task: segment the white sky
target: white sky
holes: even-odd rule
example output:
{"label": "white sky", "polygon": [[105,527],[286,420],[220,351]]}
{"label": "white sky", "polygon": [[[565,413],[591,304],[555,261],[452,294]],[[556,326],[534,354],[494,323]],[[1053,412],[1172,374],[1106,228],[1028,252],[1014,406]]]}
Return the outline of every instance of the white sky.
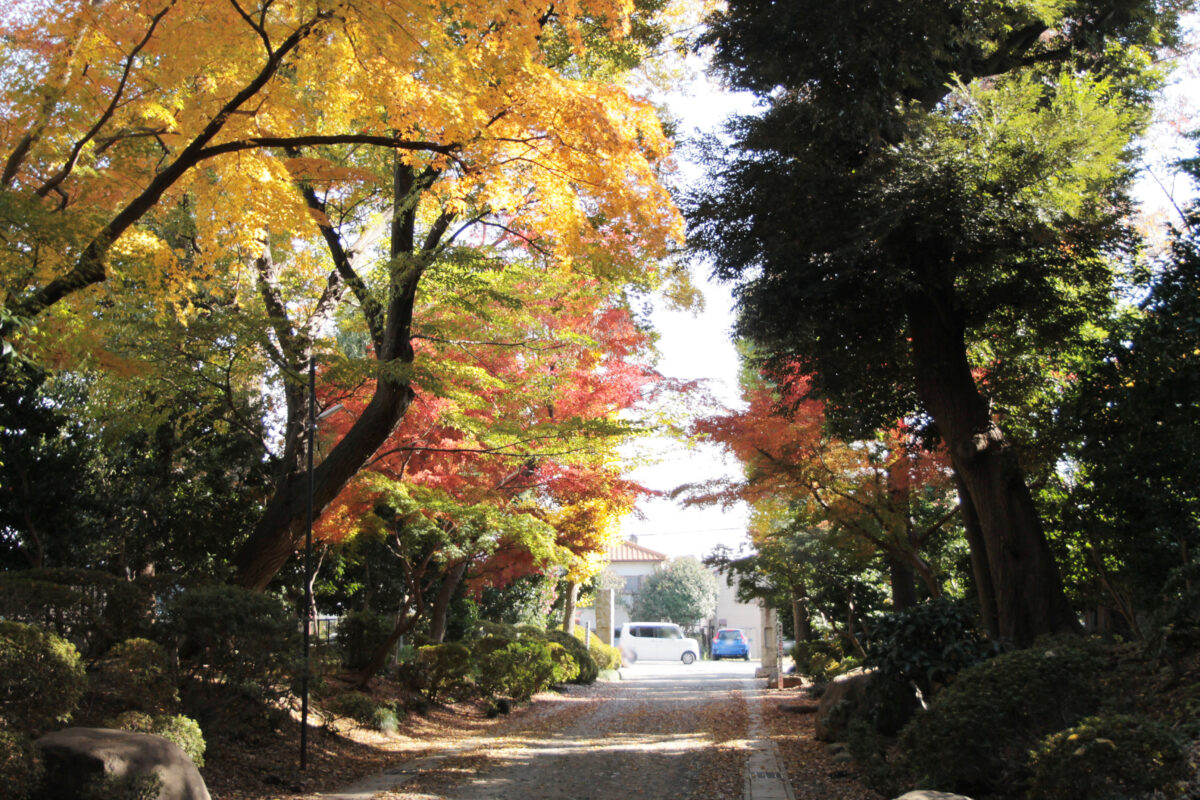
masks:
{"label": "white sky", "polygon": [[[737,406],[739,399],[737,377],[740,363],[730,335],[733,322],[732,301],[727,287],[708,281],[709,267],[693,262],[691,269],[694,281],[705,293],[705,308],[699,314],[656,308],[652,315],[653,326],[659,333],[660,371],[670,378],[705,381],[707,390],[724,406]],[[637,536],[639,543],[673,557],[687,555],[702,557],[721,543],[737,549],[746,539],[747,509],[743,506],[727,510],[720,508],[683,508],[666,496],[640,502],[641,515],[624,518],[621,529],[626,536]],[[630,476],[651,490],[667,493],[682,484],[741,474],[739,465],[714,446],[701,446],[689,449],[685,444],[662,436],[640,447],[651,450],[659,459],[658,463],[635,470]],[[680,119],[679,137],[686,139],[701,133],[715,132],[726,115],[750,108],[749,96],[730,96],[701,78],[664,99],[673,115]],[[700,174],[697,166],[683,162],[680,168],[685,180],[695,180]]]}

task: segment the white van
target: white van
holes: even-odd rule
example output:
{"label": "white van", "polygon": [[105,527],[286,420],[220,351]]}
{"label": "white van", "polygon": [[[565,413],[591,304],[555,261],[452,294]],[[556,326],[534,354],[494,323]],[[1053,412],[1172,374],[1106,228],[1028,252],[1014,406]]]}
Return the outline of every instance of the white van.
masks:
{"label": "white van", "polygon": [[634,664],[638,659],[680,661],[685,664],[691,664],[700,658],[700,648],[697,639],[685,637],[680,627],[674,623],[662,622],[627,622],[617,632],[615,644],[621,652],[623,661],[628,664]]}

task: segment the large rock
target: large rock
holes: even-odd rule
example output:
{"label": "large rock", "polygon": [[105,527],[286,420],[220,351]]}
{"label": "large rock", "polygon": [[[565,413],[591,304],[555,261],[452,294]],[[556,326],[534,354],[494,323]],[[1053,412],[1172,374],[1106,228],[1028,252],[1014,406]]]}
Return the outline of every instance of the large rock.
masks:
{"label": "large rock", "polygon": [[68,728],[41,737],[35,743],[41,751],[46,768],[46,797],[66,800],[77,796],[86,782],[106,774],[121,778],[139,774],[156,773],[163,784],[156,800],[211,800],[210,795],[195,765],[183,750],[167,739],[154,735],[99,728]]}
{"label": "large rock", "polygon": [[849,720],[856,717],[861,717],[866,711],[868,686],[874,679],[874,673],[857,669],[839,676],[829,683],[821,697],[816,713],[814,735],[816,739],[827,742],[844,740]]}
{"label": "large rock", "polygon": [[929,790],[916,790],[907,793],[893,800],[971,800],[971,798],[962,795]]}

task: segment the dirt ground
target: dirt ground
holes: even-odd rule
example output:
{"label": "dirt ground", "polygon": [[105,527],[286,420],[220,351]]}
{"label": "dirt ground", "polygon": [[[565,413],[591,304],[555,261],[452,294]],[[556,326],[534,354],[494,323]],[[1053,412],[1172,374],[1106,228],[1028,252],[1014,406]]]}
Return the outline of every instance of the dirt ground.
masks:
{"label": "dirt ground", "polygon": [[391,800],[582,800],[630,796],[646,798],[742,798],[748,750],[748,703],[758,703],[763,726],[778,746],[798,800],[877,800],[880,796],[859,785],[849,767],[834,762],[822,744],[812,739],[813,715],[780,709],[804,705],[798,690],[767,690],[764,681],[720,673],[677,672],[649,672],[634,680],[568,688],[565,692],[540,695],[507,715],[489,720],[479,705],[448,706],[407,717],[395,733],[369,732],[345,721],[310,733],[307,771],[298,771],[299,731],[257,745],[213,743],[203,772],[214,800],[329,800],[361,779],[387,772],[386,779],[360,796]]}

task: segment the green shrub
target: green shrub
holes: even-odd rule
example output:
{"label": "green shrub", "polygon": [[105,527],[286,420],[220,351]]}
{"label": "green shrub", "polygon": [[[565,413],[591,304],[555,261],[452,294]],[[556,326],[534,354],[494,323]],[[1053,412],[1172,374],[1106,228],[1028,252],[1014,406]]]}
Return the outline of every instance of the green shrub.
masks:
{"label": "green shrub", "polygon": [[77,705],[87,686],[87,678],[77,650],[71,643],[54,634],[31,625],[0,620],[0,717],[10,729],[29,734],[40,733],[56,723],[67,721]]}
{"label": "green shrub", "polygon": [[[622,664],[619,650],[615,647],[605,643],[593,632],[588,645],[589,651],[599,670],[615,670],[620,668]],[[581,640],[585,637],[585,633],[583,629],[576,627],[574,635]]]}
{"label": "green shrub", "polygon": [[871,625],[871,635],[864,640],[866,655],[863,665],[877,675],[868,688],[871,722],[880,733],[895,734],[920,707],[919,698],[929,699],[961,671],[993,654],[992,647],[976,626],[973,616],[962,603],[943,598],[925,602],[902,611],[877,617]]}
{"label": "green shrub", "polygon": [[108,773],[97,775],[86,782],[77,796],[79,800],[157,800],[162,791],[163,785],[161,777],[154,772],[119,775]]}
{"label": "green shrub", "polygon": [[398,669],[398,679],[411,689],[420,693],[429,701],[434,702],[450,697],[458,698],[471,691],[471,677],[474,665],[471,650],[459,643],[445,643],[419,647],[411,660],[402,663]]}
{"label": "green shrub", "polygon": [[173,709],[178,703],[178,692],[165,649],[156,642],[141,638],[127,640],[114,646],[100,663],[93,679],[96,688],[103,694],[110,696],[123,707],[144,711],[161,712]]}
{"label": "green shrub", "polygon": [[863,662],[866,667],[875,669],[883,680],[906,685],[915,684],[927,698],[958,673],[992,655],[992,648],[976,625],[974,617],[961,602],[943,598],[925,602],[901,611],[876,618],[871,625],[871,634],[864,643],[867,656]]}
{"label": "green shrub", "polygon": [[229,724],[278,724],[283,720],[278,705],[289,692],[291,678],[298,672],[300,632],[297,618],[274,596],[233,586],[213,586],[188,589],[166,604],[164,632],[176,648],[184,692],[184,711],[200,720],[205,729],[219,729],[236,734]]}
{"label": "green shrub", "polygon": [[850,666],[839,642],[829,637],[796,642],[791,652],[796,668],[796,672],[818,682],[825,682],[848,670]]}
{"label": "green shrub", "polygon": [[1157,656],[1173,664],[1180,653],[1195,649],[1200,643],[1200,558],[1173,570],[1165,582],[1154,618],[1154,628],[1149,638],[1150,649]]}
{"label": "green shrub", "polygon": [[576,666],[576,675],[568,680],[575,683],[585,685],[594,683],[599,673],[599,666],[589,651],[588,647],[576,636],[561,630],[554,630],[546,632],[549,640],[565,648],[573,660]]}
{"label": "green shrub", "polygon": [[893,738],[880,733],[876,726],[863,719],[854,719],[849,722],[846,729],[846,739],[847,749],[854,762],[856,775],[862,783],[884,797],[898,797],[904,792],[900,775],[895,767],[889,760],[889,749]]}
{"label": "green shrub", "polygon": [[367,610],[359,610],[350,613],[340,619],[337,627],[336,646],[343,665],[352,670],[359,670],[366,666],[388,639],[394,627],[392,619],[388,616]]}
{"label": "green shrub", "polygon": [[36,755],[36,749],[29,737],[19,733],[0,729],[0,786],[4,787],[6,797],[12,800],[24,800],[32,796],[41,783],[43,767]]}
{"label": "green shrub", "polygon": [[1159,790],[1170,790],[1173,784],[1186,778],[1188,773],[1187,760],[1181,744],[1168,728],[1154,721],[1127,715],[1086,717],[1078,725],[1049,736],[1031,756],[1032,772],[1029,800],[1119,800]]}
{"label": "green shrub", "polygon": [[580,673],[580,667],[573,654],[562,644],[552,641],[546,642],[553,667],[550,685],[556,685],[576,681]]}
{"label": "green shrub", "polygon": [[349,718],[361,725],[374,730],[393,732],[398,728],[399,717],[395,707],[389,703],[381,703],[360,692],[346,692],[329,698],[324,702],[327,709],[337,715]]}
{"label": "green shrub", "polygon": [[494,622],[486,620],[481,620],[478,625],[478,638],[496,637],[511,641],[520,638],[520,633],[515,625],[499,622]]}
{"label": "green shrub", "polygon": [[156,735],[171,741],[182,749],[198,768],[204,766],[204,756],[206,745],[201,728],[195,720],[183,715],[149,714],[138,711],[129,711],[110,719],[105,722],[106,727],[133,732]]}
{"label": "green shrub", "polygon": [[485,635],[471,642],[470,647],[473,658],[478,663],[486,656],[496,651],[503,649],[517,640],[516,637],[504,637],[497,635]]}
{"label": "green shrub", "polygon": [[518,700],[527,700],[533,695],[548,688],[555,680],[556,665],[550,644],[536,639],[522,639],[486,653],[478,658],[479,686],[487,696],[505,696]]}
{"label": "green shrub", "polygon": [[903,762],[923,786],[964,793],[1011,792],[1027,778],[1027,754],[1048,734],[1067,728],[1098,709],[1101,703],[1100,676],[1111,665],[1101,644],[1079,636],[1041,640],[1029,649],[1007,653],[964,670],[955,681],[935,697],[928,711],[915,716],[900,733],[899,745]]}

